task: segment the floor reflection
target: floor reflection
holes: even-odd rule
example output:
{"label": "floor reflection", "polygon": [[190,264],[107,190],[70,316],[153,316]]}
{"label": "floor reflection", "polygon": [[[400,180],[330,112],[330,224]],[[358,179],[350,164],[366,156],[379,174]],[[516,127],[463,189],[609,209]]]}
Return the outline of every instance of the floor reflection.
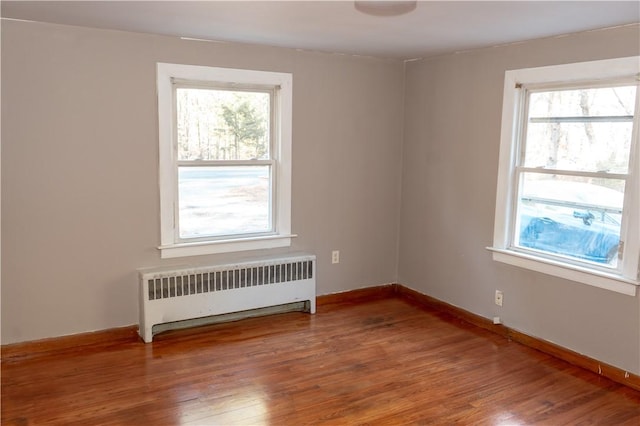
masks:
{"label": "floor reflection", "polygon": [[519,426],[527,423],[520,421],[514,413],[506,411],[508,412],[502,412],[497,414],[493,416],[493,421],[490,423],[495,426]]}
{"label": "floor reflection", "polygon": [[248,385],[244,388],[237,388],[233,394],[217,394],[214,388],[209,395],[204,395],[198,398],[184,402],[181,406],[179,421],[179,425],[241,425],[245,424],[256,425],[268,425],[267,395],[260,386]]}

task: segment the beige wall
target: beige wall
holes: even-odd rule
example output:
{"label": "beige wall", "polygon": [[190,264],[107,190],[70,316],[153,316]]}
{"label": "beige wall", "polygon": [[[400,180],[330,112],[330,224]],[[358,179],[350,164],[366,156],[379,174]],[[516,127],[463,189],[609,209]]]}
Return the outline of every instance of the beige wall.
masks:
{"label": "beige wall", "polygon": [[[621,295],[494,262],[486,248],[492,240],[503,78],[504,70],[640,54],[638,26],[592,32],[433,58],[404,65],[398,62],[235,44],[184,41],[166,37],[31,23],[2,22],[2,344],[128,325],[137,323],[136,268],[190,262],[227,261],[231,255],[162,261],[158,254],[159,234],[155,62],[169,62],[290,72],[294,73],[293,164],[293,231],[299,235],[291,250],[304,250],[318,254],[318,295],[396,281],[485,317],[501,316],[506,325],[640,374],[640,298]],[[505,305],[500,309],[492,303],[495,288],[505,291]],[[330,265],[330,250],[341,249],[341,264]]]}
{"label": "beige wall", "polygon": [[[225,261],[231,256],[214,256],[162,261],[159,256],[158,132],[155,87],[155,62],[169,62],[289,72],[294,76],[292,231],[299,234],[291,250],[312,252],[318,256],[318,295],[392,282],[396,275],[403,94],[403,64],[396,62],[246,45],[187,41],[167,37],[42,24],[2,21],[2,344],[137,324],[137,268],[190,262]],[[341,250],[341,264],[330,265],[330,250]]]}
{"label": "beige wall", "polygon": [[[407,64],[402,206],[398,281],[419,291],[488,318],[499,315],[506,325],[635,373],[640,373],[640,298],[622,295],[495,262],[485,247],[492,245],[504,70],[636,55],[640,54],[640,33],[638,25],[603,31],[597,31],[457,54]],[[493,304],[495,289],[504,291],[504,305],[501,309]]]}

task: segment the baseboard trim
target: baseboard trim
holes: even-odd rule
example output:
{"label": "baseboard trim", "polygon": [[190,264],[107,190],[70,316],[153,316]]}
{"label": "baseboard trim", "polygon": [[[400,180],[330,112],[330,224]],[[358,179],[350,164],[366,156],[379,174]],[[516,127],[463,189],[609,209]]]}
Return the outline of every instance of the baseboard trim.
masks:
{"label": "baseboard trim", "polygon": [[[395,283],[318,296],[316,300],[316,306],[322,309],[336,304],[355,304],[373,300],[396,297],[410,301],[422,307],[439,311],[527,346],[607,378],[615,382],[640,391],[640,376],[631,373],[539,338],[534,337],[502,325],[496,325],[488,319],[399,284]],[[78,351],[87,346],[99,346],[110,347],[121,344],[142,343],[137,333],[138,325],[123,327],[33,341],[23,342],[0,346],[2,363],[33,358],[49,353],[69,350]]]}
{"label": "baseboard trim", "polygon": [[363,288],[336,293],[318,296],[316,298],[316,307],[324,307],[328,305],[341,304],[349,304],[360,303],[366,301],[395,297],[397,284],[387,284],[383,285]]}
{"label": "baseboard trim", "polygon": [[615,382],[640,391],[640,376],[625,371],[617,367],[602,362],[571,350],[539,338],[531,336],[503,325],[495,325],[491,320],[421,293],[400,284],[394,284],[395,296],[415,302],[422,306],[443,312],[479,327],[496,333],[506,338],[537,350],[607,378]]}
{"label": "baseboard trim", "polygon": [[109,329],[71,335],[3,345],[0,348],[2,362],[9,361],[22,360],[35,358],[53,352],[57,353],[70,350],[76,351],[80,351],[85,347],[90,346],[94,347],[101,346],[108,347],[126,343],[133,343],[141,341],[137,333],[138,329],[137,325]]}

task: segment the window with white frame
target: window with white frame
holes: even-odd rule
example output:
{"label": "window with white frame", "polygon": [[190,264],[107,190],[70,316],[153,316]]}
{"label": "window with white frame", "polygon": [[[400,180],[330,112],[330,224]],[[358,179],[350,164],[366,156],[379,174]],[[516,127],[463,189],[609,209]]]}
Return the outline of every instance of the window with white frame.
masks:
{"label": "window with white frame", "polygon": [[292,237],[290,224],[291,188],[291,124],[292,74],[176,64],[157,63],[157,80],[159,120],[161,221],[161,257],[175,257],[288,246]]}
{"label": "window with white frame", "polygon": [[638,145],[640,101],[640,57],[633,57],[582,63],[507,71],[505,77],[501,142],[493,251],[496,260],[635,296],[639,276],[638,267],[640,251],[640,188],[639,180],[640,154]]}

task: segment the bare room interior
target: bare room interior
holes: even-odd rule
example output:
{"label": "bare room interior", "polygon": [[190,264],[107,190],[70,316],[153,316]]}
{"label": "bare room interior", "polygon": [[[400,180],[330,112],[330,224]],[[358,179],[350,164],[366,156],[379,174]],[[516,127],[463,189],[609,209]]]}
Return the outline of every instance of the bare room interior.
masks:
{"label": "bare room interior", "polygon": [[0,317],[2,424],[198,425],[389,424],[636,424],[640,423],[640,6],[637,1],[76,1],[1,1],[1,232]]}

